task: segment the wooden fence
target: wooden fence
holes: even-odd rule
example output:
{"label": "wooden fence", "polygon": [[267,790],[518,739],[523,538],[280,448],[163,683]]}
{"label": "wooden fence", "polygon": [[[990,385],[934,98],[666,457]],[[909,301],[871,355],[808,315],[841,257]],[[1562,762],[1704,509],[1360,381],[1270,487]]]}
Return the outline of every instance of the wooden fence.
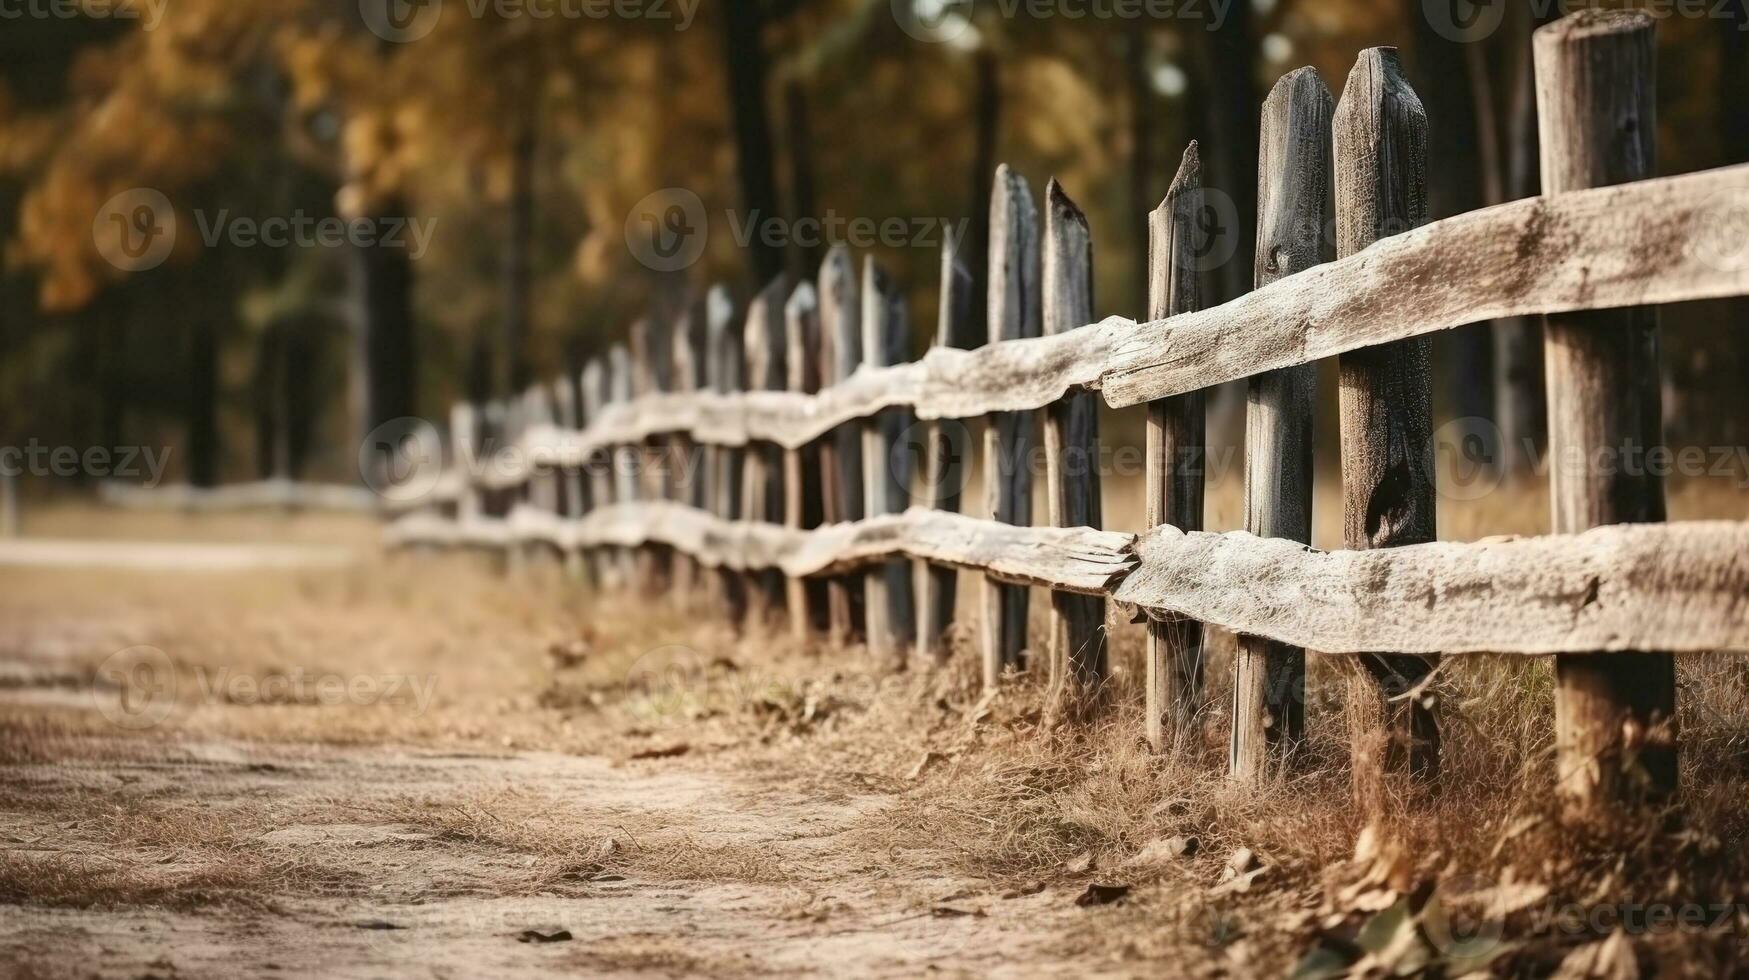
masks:
{"label": "wooden fence", "polygon": [[[709,588],[738,619],[785,611],[796,635],[865,640],[877,657],[939,663],[955,608],[955,568],[982,572],[981,647],[988,686],[1041,652],[1057,705],[1104,679],[1106,602],[1147,611],[1147,738],[1161,747],[1201,703],[1203,623],[1238,633],[1230,765],[1236,778],[1256,779],[1288,759],[1303,732],[1305,650],[1347,658],[1357,793],[1363,798],[1438,775],[1438,724],[1419,687],[1442,654],[1555,654],[1559,786],[1575,811],[1596,811],[1675,790],[1673,652],[1749,649],[1749,522],[1666,523],[1657,479],[1561,462],[1625,443],[1660,444],[1655,304],[1749,294],[1749,264],[1719,222],[1749,207],[1749,165],[1653,180],[1653,22],[1641,13],[1585,11],[1546,27],[1535,36],[1545,195],[1427,224],[1427,120],[1391,48],[1364,51],[1337,104],[1311,68],[1284,76],[1263,105],[1256,291],[1208,309],[1197,290],[1198,225],[1205,203],[1194,143],[1151,224],[1150,320],[1094,319],[1088,222],[1055,181],[1046,188],[1042,221],[1026,180],[1004,166],[994,179],[985,344],[968,318],[971,277],[948,243],[934,347],[910,363],[905,306],[882,270],[835,248],[812,283],[772,282],[737,321],[721,288],[672,328],[641,322],[627,347],[513,404],[456,408],[450,427],[455,468],[389,532],[396,543],[556,549],[599,584]],[[1431,334],[1480,320],[1546,315],[1555,534],[1532,538],[1436,543],[1428,348]],[[1244,531],[1203,531],[1203,389],[1248,378]],[[1115,407],[1147,404],[1147,534],[1101,531],[1096,397]],[[1310,550],[1315,363],[1339,357],[1346,551]],[[972,418],[983,420],[987,521],[957,514]],[[1033,527],[1028,447],[1033,413],[1043,412],[1047,527]],[[1028,585],[1050,589],[1049,636],[1027,638]]]}

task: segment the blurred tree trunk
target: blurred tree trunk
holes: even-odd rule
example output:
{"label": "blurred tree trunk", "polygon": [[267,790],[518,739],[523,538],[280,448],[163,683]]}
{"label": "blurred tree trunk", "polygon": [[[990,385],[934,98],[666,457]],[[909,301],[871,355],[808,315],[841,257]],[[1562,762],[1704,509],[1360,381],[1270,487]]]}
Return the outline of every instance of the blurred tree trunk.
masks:
{"label": "blurred tree trunk", "polygon": [[[1415,57],[1410,66],[1412,83],[1423,102],[1429,119],[1428,174],[1430,218],[1437,219],[1481,208],[1486,201],[1485,187],[1500,187],[1497,155],[1483,152],[1497,143],[1490,127],[1495,114],[1488,100],[1487,71],[1482,44],[1451,41],[1433,28],[1420,0],[1408,0],[1408,18],[1415,28]],[[1449,407],[1454,418],[1489,418],[1495,416],[1491,362],[1492,335],[1489,324],[1471,324],[1449,332],[1436,343],[1444,343],[1445,357],[1437,359],[1450,366],[1445,379]],[[1490,458],[1500,460],[1498,447],[1490,447]]]}
{"label": "blurred tree trunk", "polygon": [[[416,371],[412,307],[412,268],[407,248],[379,243],[353,248],[351,270],[354,299],[356,304],[353,376],[357,418],[361,438],[385,422],[414,414]],[[399,220],[408,210],[398,201],[392,201],[370,217],[383,227],[391,220]]]}
{"label": "blurred tree trunk", "polygon": [[187,447],[186,475],[189,483],[202,487],[214,486],[217,482],[219,445],[218,422],[218,348],[213,305],[197,303],[193,308],[196,313],[189,320],[187,342],[187,387],[185,391],[185,436]]}
{"label": "blurred tree trunk", "polygon": [[[806,92],[801,80],[792,75],[785,84],[785,113],[791,195],[791,214],[796,220],[818,218],[816,180]],[[792,276],[797,282],[812,278],[822,262],[824,246],[818,239],[807,245],[797,244],[792,256],[793,263]]]}
{"label": "blurred tree trunk", "polygon": [[1150,35],[1142,31],[1133,31],[1125,37],[1126,74],[1130,96],[1131,152],[1130,188],[1133,279],[1131,299],[1132,309],[1138,318],[1145,318],[1148,309],[1147,298],[1149,279],[1149,214],[1160,202],[1154,195],[1153,87],[1148,62]]}
{"label": "blurred tree trunk", "polygon": [[537,137],[533,121],[525,118],[518,124],[510,149],[510,186],[503,271],[504,295],[500,368],[502,375],[497,386],[499,397],[511,397],[525,390],[530,382],[528,346],[532,296],[532,257],[535,219],[534,176]]}
{"label": "blurred tree trunk", "polygon": [[1233,3],[1225,19],[1211,31],[1194,22],[1186,28],[1202,38],[1199,94],[1194,103],[1202,109],[1197,136],[1209,167],[1205,193],[1212,188],[1231,198],[1237,215],[1237,228],[1217,230],[1216,234],[1232,236],[1235,247],[1232,257],[1215,276],[1211,298],[1220,303],[1251,291],[1254,271],[1261,104],[1257,81],[1259,53],[1253,29],[1251,4]]}
{"label": "blurred tree trunk", "polygon": [[[753,226],[772,218],[780,218],[774,172],[774,151],[766,97],[767,58],[762,36],[763,18],[759,0],[725,0],[723,11],[723,34],[730,115],[733,125],[743,220]],[[785,270],[784,250],[766,243],[756,231],[747,243],[749,270],[754,279],[753,288],[760,288]]]}
{"label": "blurred tree trunk", "polygon": [[997,144],[1001,105],[1000,79],[995,54],[986,46],[980,46],[972,58],[975,85],[973,129],[974,137],[971,178],[969,220],[960,254],[972,277],[970,321],[981,332],[987,319],[988,236],[991,217],[991,199],[996,166]]}
{"label": "blurred tree trunk", "polygon": [[[1541,320],[1535,317],[1515,317],[1496,322],[1493,335],[1495,419],[1502,433],[1503,463],[1507,472],[1523,474],[1533,466],[1547,440],[1546,401]],[[1512,72],[1504,151],[1505,200],[1516,200],[1540,194],[1540,157],[1531,34],[1553,15],[1552,7],[1547,15],[1529,9],[1515,10],[1508,22],[1511,32],[1508,62]]]}
{"label": "blurred tree trunk", "polygon": [[1749,6],[1742,3],[1725,4],[1724,17],[1719,20],[1720,70],[1718,94],[1723,162],[1729,164],[1749,162]]}
{"label": "blurred tree trunk", "polygon": [[284,401],[286,377],[283,355],[282,320],[276,319],[262,331],[257,341],[251,381],[254,420],[256,476],[261,479],[286,475],[287,463],[284,452],[286,441],[284,431],[286,418]]}

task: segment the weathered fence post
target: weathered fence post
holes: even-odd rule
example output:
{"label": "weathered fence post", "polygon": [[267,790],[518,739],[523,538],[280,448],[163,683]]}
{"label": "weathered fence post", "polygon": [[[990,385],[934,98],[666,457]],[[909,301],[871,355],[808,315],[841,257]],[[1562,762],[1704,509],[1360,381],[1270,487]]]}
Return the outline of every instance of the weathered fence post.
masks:
{"label": "weathered fence post", "polygon": [[[1071,392],[1045,412],[1046,483],[1049,520],[1054,527],[1102,527],[1101,482],[1098,470],[1098,397],[1089,391]],[[1042,262],[1042,325],[1044,335],[1068,333],[1093,321],[1092,277],[1093,271],[1092,243],[1086,218],[1054,178],[1047,183],[1045,228]],[[1104,679],[1108,667],[1104,598],[1054,590],[1050,615],[1050,651],[1053,706],[1074,687],[1093,688]]]}
{"label": "weathered fence post", "polygon": [[[797,286],[785,308],[788,390],[812,395],[820,390],[820,326],[816,294],[813,285],[804,281]],[[818,527],[822,519],[820,447],[817,443],[784,452],[784,488],[785,522],[790,529],[801,530]],[[825,630],[828,620],[825,582],[794,576],[787,581],[787,602],[794,638],[799,642],[807,642],[817,630]]]}
{"label": "weathered fence post", "polygon": [[[861,362],[861,312],[858,285],[851,256],[846,246],[836,245],[829,250],[818,274],[821,329],[821,374],[823,386],[846,381]],[[824,519],[828,524],[860,520],[864,516],[861,431],[860,422],[839,426],[822,441],[823,493],[826,507]],[[853,643],[863,635],[864,605],[863,579],[860,574],[833,576],[828,580],[829,641],[838,644]]]}
{"label": "weathered fence post", "polygon": [[[630,335],[633,370],[633,397],[642,398],[657,395],[667,390],[670,383],[670,360],[672,346],[669,337],[669,325],[650,316],[634,322]],[[638,450],[640,499],[651,501],[671,499],[673,489],[669,466],[670,435],[664,434],[650,437]],[[640,587],[652,595],[666,592],[670,585],[672,564],[668,547],[651,543],[640,550],[636,560]]]}
{"label": "weathered fence post", "polygon": [[[545,464],[551,461],[544,448],[535,448],[530,439],[554,423],[554,406],[547,388],[537,384],[531,386],[522,398],[524,426],[523,445],[530,468],[528,506],[545,513],[558,514],[560,510],[563,474],[558,468]],[[525,560],[540,560],[552,550],[546,542],[532,541],[523,545]]]}
{"label": "weathered fence post", "polygon": [[[580,420],[584,427],[600,419],[603,409],[612,400],[612,380],[599,356],[587,361],[580,375],[582,413]],[[613,460],[609,449],[598,448],[591,451],[584,463],[591,509],[609,506],[614,500]],[[621,584],[617,579],[615,562],[607,548],[589,549],[587,564],[597,588],[607,589]]]}
{"label": "weathered fence post", "polygon": [[[925,455],[925,487],[931,507],[944,511],[959,512],[971,447],[969,430],[962,419],[941,419],[929,425]],[[959,569],[921,561],[917,562],[918,604],[917,654],[924,663],[942,663],[949,654],[946,634],[954,616]],[[977,332],[971,316],[974,280],[959,257],[960,242],[951,236],[944,242],[936,346],[966,349],[976,345]]]}
{"label": "weathered fence post", "polygon": [[[1627,463],[1636,443],[1642,452],[1662,444],[1657,310],[1643,307],[1547,316],[1545,350],[1549,397],[1552,518],[1555,532],[1578,532],[1598,525],[1664,521],[1666,514],[1661,477]],[[1544,192],[1548,195],[1650,178],[1655,174],[1655,22],[1645,12],[1585,10],[1539,29],[1534,36]],[[1555,724],[1559,791],[1573,816],[1601,815],[1636,799],[1662,800],[1674,792],[1678,778],[1674,662],[1670,655],[1638,652],[1592,652],[1556,656]]]}
{"label": "weathered fence post", "polygon": [[[565,432],[574,432],[582,428],[580,403],[577,396],[576,377],[568,373],[552,382],[552,392],[557,424]],[[582,467],[566,465],[557,469],[560,482],[562,515],[571,520],[581,519],[585,511],[584,495],[584,475]],[[580,549],[571,548],[564,551],[564,563],[567,576],[580,581],[584,576],[583,556]]]}
{"label": "weathered fence post", "polygon": [[[1197,391],[1150,402],[1146,429],[1147,521],[1150,527],[1168,524],[1185,531],[1202,530],[1204,512],[1206,435],[1204,393]],[[1149,319],[1162,319],[1201,308],[1199,249],[1208,243],[1198,237],[1204,203],[1198,147],[1194,140],[1188,147],[1162,205],[1150,214]],[[1168,716],[1174,733],[1187,733],[1198,706],[1202,684],[1203,627],[1199,622],[1181,618],[1165,621],[1148,618],[1146,640],[1146,738],[1155,751],[1165,748]]]}
{"label": "weathered fence post", "polygon": [[479,492],[474,482],[479,469],[477,461],[480,439],[478,413],[472,404],[464,401],[452,405],[450,418],[451,464],[453,470],[458,473],[461,481],[456,504],[456,520],[465,526],[477,520],[481,511]]}
{"label": "weathered fence post", "polygon": [[[1430,338],[1421,337],[1349,352],[1340,356],[1340,429],[1345,547],[1359,551],[1432,541],[1437,538],[1431,415]],[[1353,255],[1378,240],[1418,227],[1428,219],[1426,176],[1428,122],[1421,101],[1406,80],[1395,48],[1372,48],[1363,52],[1348,79],[1333,118],[1337,257]],[[1438,658],[1384,653],[1360,655],[1350,666],[1346,700],[1352,751],[1352,778],[1355,797],[1363,812],[1375,812],[1404,788],[1390,779],[1403,773],[1428,782],[1438,776],[1440,739],[1436,716],[1417,689],[1435,668]]]}
{"label": "weathered fence post", "polygon": [[[672,385],[674,392],[695,393],[707,387],[705,372],[705,326],[713,296],[696,302],[677,319],[673,336],[672,356],[673,360]],[[708,452],[693,441],[689,433],[676,433],[671,436],[669,465],[678,501],[694,508],[708,508]],[[702,567],[694,556],[677,553],[674,557],[673,589],[683,602],[692,602],[695,591],[704,579]]]}
{"label": "weathered fence post", "polygon": [[[641,445],[619,445],[612,448],[610,457],[613,462],[614,498],[617,503],[633,503],[642,499],[641,476],[644,461]],[[630,402],[634,396],[634,371],[627,345],[616,343],[609,349],[608,358],[611,397],[612,403],[621,404]],[[648,581],[640,576],[636,549],[616,548],[618,577],[625,586],[646,586]]]}
{"label": "weathered fence post", "polygon": [[[745,383],[742,335],[735,323],[734,308],[723,286],[712,287],[707,303],[707,372],[712,390],[719,394],[729,394],[743,390]],[[741,516],[741,498],[744,449],[720,445],[713,451],[713,513],[726,520],[738,520]],[[733,569],[721,568],[718,574],[724,605],[732,622],[739,624],[745,620],[747,612],[747,580]]]}
{"label": "weathered fence post", "polygon": [[[992,195],[989,236],[988,341],[992,343],[1041,335],[1040,256],[1036,209],[1025,179],[1004,164],[997,169]],[[984,459],[987,497],[993,519],[1017,526],[1031,524],[1030,447],[1031,413],[994,413],[987,420]],[[996,687],[1005,668],[1023,669],[1029,592],[1026,586],[1005,584],[986,576],[983,585],[984,635],[984,683],[987,688]]]}
{"label": "weathered fence post", "polygon": [[[870,654],[902,670],[915,637],[915,614],[910,561],[894,557],[874,567],[865,577],[867,638]],[[904,409],[887,409],[864,421],[864,454],[865,502],[867,517],[904,512],[909,495],[909,454],[895,452],[909,413]],[[908,322],[903,296],[872,258],[865,260],[862,293],[863,362],[872,367],[887,367],[903,362],[908,357]]]}
{"label": "weathered fence post", "polygon": [[[1258,235],[1255,278],[1258,288],[1327,260],[1331,249],[1325,233],[1330,217],[1332,98],[1316,70],[1301,67],[1279,80],[1264,103],[1260,139]],[[1246,530],[1257,535],[1310,543],[1312,496],[1312,426],[1318,367],[1309,364],[1253,376],[1248,386],[1245,481]],[[1305,654],[1302,648],[1244,635],[1236,654],[1230,760],[1231,775],[1242,780],[1257,780],[1304,735]]]}
{"label": "weathered fence post", "polygon": [[[762,290],[750,304],[746,324],[745,352],[748,374],[747,390],[782,391],[787,385],[785,305],[790,289],[787,275],[779,275]],[[780,525],[784,519],[782,452],[774,443],[751,444],[746,451],[742,520]],[[756,624],[764,625],[785,602],[785,579],[776,569],[760,569],[751,573],[752,590],[751,617]]]}

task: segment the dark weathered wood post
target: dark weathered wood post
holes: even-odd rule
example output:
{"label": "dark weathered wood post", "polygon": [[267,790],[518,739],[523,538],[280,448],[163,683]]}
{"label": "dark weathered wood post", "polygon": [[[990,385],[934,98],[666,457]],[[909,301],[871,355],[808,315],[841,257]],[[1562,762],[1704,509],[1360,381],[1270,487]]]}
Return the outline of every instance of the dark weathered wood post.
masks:
{"label": "dark weathered wood post", "polygon": [[[1331,245],[1325,232],[1331,217],[1331,96],[1316,70],[1302,67],[1279,80],[1264,103],[1260,141],[1258,234],[1254,282],[1260,287],[1330,259]],[[1312,495],[1312,432],[1317,366],[1309,364],[1252,377],[1248,387],[1246,450],[1246,530],[1260,536],[1310,542]],[[1246,635],[1240,638],[1235,664],[1235,695],[1229,765],[1235,779],[1258,780],[1304,736],[1305,651],[1297,647]]]}
{"label": "dark weathered wood post", "polygon": [[[1431,415],[1430,338],[1422,337],[1353,351],[1340,356],[1340,423],[1345,547],[1358,550],[1427,542],[1437,539]],[[1355,254],[1376,241],[1417,227],[1428,220],[1426,174],[1428,123],[1422,103],[1405,78],[1395,48],[1364,50],[1348,79],[1333,118],[1336,206],[1336,245],[1339,258]],[[1405,788],[1392,778],[1406,773],[1425,782],[1438,777],[1440,734],[1429,700],[1416,691],[1437,664],[1437,658],[1378,653],[1352,658],[1347,694],[1354,795],[1363,812],[1374,812]]]}
{"label": "dark weathered wood post", "polygon": [[[554,406],[550,392],[545,386],[537,384],[529,387],[522,398],[524,427],[524,447],[531,469],[528,504],[543,513],[558,514],[560,510],[563,474],[551,464],[552,460],[544,448],[531,445],[529,438],[549,430],[555,419]],[[523,547],[526,558],[536,560],[554,554],[552,547],[544,542],[530,542]]]}
{"label": "dark weathered wood post", "polygon": [[[1198,391],[1150,402],[1146,433],[1147,520],[1150,527],[1168,524],[1189,532],[1203,528],[1206,461],[1205,397]],[[1200,232],[1204,203],[1198,145],[1191,142],[1162,204],[1150,214],[1149,319],[1161,319],[1201,309],[1201,248],[1206,247],[1207,232]],[[1167,726],[1180,735],[1188,731],[1201,697],[1203,632],[1201,623],[1185,619],[1162,621],[1148,619],[1146,641],[1146,738],[1155,751],[1165,748]]]}
{"label": "dark weathered wood post", "polygon": [[[1662,479],[1634,462],[1634,456],[1662,443],[1657,310],[1630,308],[1546,317],[1545,351],[1549,396],[1552,518],[1555,532],[1578,532],[1597,525],[1663,521],[1666,515]],[[1534,38],[1544,191],[1548,195],[1650,178],[1655,172],[1655,22],[1645,12],[1584,10],[1537,30]],[[1674,793],[1678,778],[1674,660],[1668,653],[1596,652],[1556,656],[1557,788],[1574,816],[1601,815],[1636,799],[1660,800]]]}
{"label": "dark weathered wood post", "polygon": [[[990,343],[1039,336],[1042,327],[1039,240],[1037,211],[1025,179],[1004,164],[998,167],[993,187],[989,236],[988,339]],[[983,462],[988,502],[993,519],[1015,525],[1031,524],[1030,451],[1031,413],[994,413],[987,421]],[[998,685],[1003,669],[1023,669],[1029,594],[1026,586],[1004,584],[986,576],[983,586],[984,682],[987,689]]]}
{"label": "dark weathered wood post", "polygon": [[[802,281],[792,294],[785,308],[788,390],[811,395],[820,390],[820,324],[817,298],[813,284]],[[784,452],[784,486],[785,524],[791,529],[802,530],[820,526],[822,514],[819,442]],[[787,581],[787,604],[795,640],[805,643],[828,625],[825,582],[794,576]]]}
{"label": "dark weathered wood post", "polygon": [[[672,338],[672,390],[681,393],[696,393],[707,386],[704,351],[708,299],[694,304],[677,319]],[[688,432],[671,435],[669,467],[677,502],[703,510],[708,506],[706,452],[694,442]],[[683,603],[692,601],[694,592],[704,578],[701,567],[694,556],[678,554],[674,556],[673,589]]]}
{"label": "dark weathered wood post", "polygon": [[[818,274],[821,329],[821,376],[823,386],[846,381],[861,362],[861,300],[852,258],[846,246],[836,245],[829,250]],[[827,523],[858,521],[864,516],[861,424],[840,425],[822,441],[822,469]],[[839,644],[854,643],[862,637],[865,608],[861,574],[833,576],[828,581],[830,620],[828,641]]]}
{"label": "dark weathered wood post", "polygon": [[[903,670],[916,633],[910,561],[894,558],[875,566],[865,577],[867,640],[871,655]],[[864,465],[866,514],[870,517],[904,512],[909,499],[909,460],[906,454],[894,452],[909,415],[904,409],[888,409],[864,421]],[[900,363],[908,357],[908,320],[902,295],[872,258],[865,261],[862,291],[863,360],[868,366],[883,367]]]}
{"label": "dark weathered wood post", "polygon": [[[1084,391],[1071,392],[1045,412],[1046,487],[1049,521],[1056,527],[1102,527],[1101,482],[1098,470],[1098,396]],[[1054,179],[1047,183],[1045,228],[1042,261],[1042,328],[1045,335],[1064,334],[1093,322],[1093,261],[1091,236],[1085,216]],[[1093,688],[1103,681],[1108,667],[1104,598],[1058,591],[1052,593],[1050,650],[1053,704],[1073,687]]]}
{"label": "dark weathered wood post", "polygon": [[[745,335],[745,355],[748,373],[747,390],[782,391],[787,385],[784,308],[790,290],[788,278],[781,274],[763,289],[749,306]],[[743,489],[742,520],[779,524],[784,520],[782,452],[774,444],[764,443],[747,447]],[[783,576],[773,568],[752,572],[751,619],[756,624],[765,625],[786,600]]]}
{"label": "dark weathered wood post", "polygon": [[[734,308],[723,287],[713,287],[707,306],[707,372],[712,390],[720,394],[730,394],[744,389],[745,368],[743,352],[742,332],[735,323]],[[713,511],[718,517],[729,520],[740,520],[742,507],[743,449],[721,445],[713,452]],[[738,624],[745,621],[748,603],[746,578],[738,572],[724,568],[718,574],[724,604],[731,621]]]}
{"label": "dark weathered wood post", "polygon": [[[929,425],[925,453],[924,488],[934,509],[959,512],[970,451],[970,433],[963,419],[943,419]],[[918,609],[917,652],[923,663],[940,663],[949,655],[946,633],[954,617],[959,570],[919,561],[917,571],[919,596]],[[971,317],[974,279],[959,257],[960,242],[951,236],[944,242],[936,346],[966,349],[977,345],[977,328]]]}

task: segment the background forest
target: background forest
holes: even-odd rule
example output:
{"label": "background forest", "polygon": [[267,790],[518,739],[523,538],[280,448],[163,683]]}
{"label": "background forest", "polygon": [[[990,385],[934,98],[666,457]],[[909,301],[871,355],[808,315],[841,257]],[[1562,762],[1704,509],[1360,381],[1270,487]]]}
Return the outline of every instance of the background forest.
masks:
{"label": "background forest", "polygon": [[[1310,63],[1337,94],[1359,48],[1398,44],[1432,122],[1431,184],[1436,217],[1537,193],[1536,131],[1527,39],[1535,24],[1570,9],[1551,2],[1477,5],[1449,0],[1189,0],[1152,4],[938,0],[529,0],[38,0],[0,21],[0,445],[174,446],[169,476],[204,484],[274,475],[355,481],[361,433],[401,415],[443,418],[451,400],[494,398],[576,370],[643,316],[669,317],[721,281],[743,301],[778,272],[811,276],[837,221],[965,224],[977,271],[994,167],[1007,161],[1040,189],[1054,174],[1088,212],[1095,240],[1098,311],[1138,317],[1145,309],[1145,215],[1162,197],[1187,140],[1201,141],[1209,184],[1233,199],[1232,258],[1209,271],[1209,296],[1228,299],[1250,287],[1259,102],[1280,73]],[[1658,172],[1670,175],[1749,159],[1749,16],[1736,0],[1660,23]],[[1726,332],[1741,319],[1741,303],[1678,306],[1665,312],[1666,418],[1673,443],[1740,442],[1745,360]],[[1500,323],[1451,332],[1436,351],[1441,418],[1492,417],[1513,448],[1540,431],[1540,344],[1534,323]],[[429,240],[264,245],[208,228],[269,219],[357,219],[429,229]],[[680,191],[696,195],[708,229],[698,261],[678,270],[640,253],[634,233]],[[869,248],[909,291],[915,346],[933,332],[940,231]],[[119,256],[109,212],[143,192],[161,193],[180,231],[162,262],[148,269]],[[1458,12],[1496,15],[1470,38],[1450,28]],[[1237,414],[1216,406],[1214,441],[1237,439]],[[774,218],[791,234],[745,237],[748,226]],[[808,217],[825,221],[827,241],[802,233]]]}

